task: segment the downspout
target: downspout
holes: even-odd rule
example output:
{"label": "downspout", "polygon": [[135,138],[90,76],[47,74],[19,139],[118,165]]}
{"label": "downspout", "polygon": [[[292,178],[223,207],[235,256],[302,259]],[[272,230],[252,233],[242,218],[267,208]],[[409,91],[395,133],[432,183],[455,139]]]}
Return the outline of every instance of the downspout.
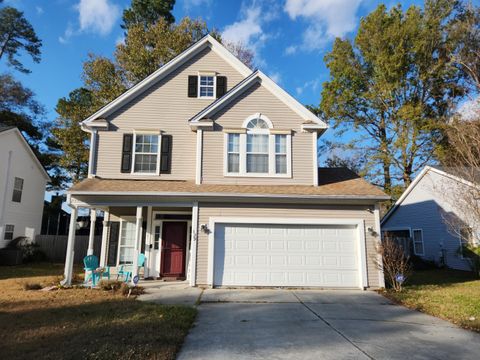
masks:
{"label": "downspout", "polygon": [[0,235],[3,239],[4,218],[5,210],[5,208],[7,200],[8,186],[10,177],[11,165],[12,151],[11,149],[8,153],[8,158],[7,163],[6,174],[4,191],[1,204],[2,202],[0,217]]}
{"label": "downspout", "polygon": [[96,173],[95,154],[97,143],[98,132],[97,128],[92,130],[86,130],[89,131],[91,135],[90,140],[89,158],[88,169],[88,178],[90,178],[95,177]]}

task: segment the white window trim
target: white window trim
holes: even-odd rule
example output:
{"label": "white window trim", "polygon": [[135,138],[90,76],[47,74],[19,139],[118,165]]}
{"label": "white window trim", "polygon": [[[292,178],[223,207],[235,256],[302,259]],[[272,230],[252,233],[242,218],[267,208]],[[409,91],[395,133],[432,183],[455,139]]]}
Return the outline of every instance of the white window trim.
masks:
{"label": "white window trim", "polygon": [[[411,238],[412,236],[413,248],[414,254],[418,256],[423,256],[425,255],[424,240],[423,233],[423,229],[412,229]],[[423,253],[417,253],[415,245],[415,231],[420,231],[421,236],[422,252]]]}
{"label": "white window trim", "polygon": [[[200,99],[216,99],[216,88],[217,78],[216,73],[208,72],[200,72],[198,73],[197,88],[197,98]],[[201,81],[201,76],[209,76],[213,77],[213,96],[202,96],[200,95]]]}
{"label": "white window trim", "polygon": [[[269,127],[269,129],[262,129],[251,132],[246,128],[246,131],[239,134],[240,137],[239,142],[240,149],[239,162],[239,172],[228,172],[228,138],[230,133],[227,129],[224,134],[224,176],[226,177],[279,178],[292,178],[292,147],[291,143],[292,139],[291,134],[278,134],[272,133],[273,127],[273,123],[264,114],[256,113],[246,118],[242,125],[245,129],[251,120],[259,118],[265,121]],[[269,157],[268,162],[269,168],[267,173],[250,173],[246,171],[247,149],[247,135],[248,133],[269,135]],[[286,173],[277,174],[275,168],[276,164],[275,139],[275,135],[286,135],[286,161],[287,169]]]}
{"label": "white window trim", "polygon": [[[141,131],[135,132],[134,130],[133,143],[133,148],[131,172],[132,175],[153,176],[159,176],[160,172],[161,144],[162,136],[156,131]],[[137,154],[136,149],[136,139],[137,135],[158,135],[157,152],[157,156],[156,171],[155,173],[145,172],[135,172],[135,159]]]}
{"label": "white window trim", "polygon": [[[4,228],[3,239],[5,241],[10,241],[14,239],[15,237],[15,225],[13,224],[5,224]],[[6,233],[12,233],[12,239],[5,239]],[[12,227],[12,231],[7,231],[7,227],[8,227],[10,226]]]}
{"label": "white window trim", "polygon": [[[125,216],[120,219],[119,236],[118,241],[117,258],[117,262],[116,260],[117,267],[122,265],[127,266],[133,266],[133,261],[132,264],[120,264],[120,256],[121,244],[122,230],[125,222],[133,222],[136,226],[136,217],[134,216]],[[135,244],[135,240],[134,238],[134,242]],[[133,244],[133,248],[135,247]]]}

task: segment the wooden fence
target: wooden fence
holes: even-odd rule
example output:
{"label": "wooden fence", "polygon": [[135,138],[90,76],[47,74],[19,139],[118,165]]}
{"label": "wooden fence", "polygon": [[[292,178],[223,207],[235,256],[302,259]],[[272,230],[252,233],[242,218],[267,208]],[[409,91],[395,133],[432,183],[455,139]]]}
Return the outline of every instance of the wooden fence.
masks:
{"label": "wooden fence", "polygon": [[[53,262],[65,262],[68,237],[67,235],[36,235],[35,241],[40,247],[40,248],[46,255],[49,260]],[[82,263],[83,259],[87,254],[89,236],[83,235],[76,235],[74,251],[74,263]],[[101,235],[94,236],[94,255],[100,257],[101,241]]]}

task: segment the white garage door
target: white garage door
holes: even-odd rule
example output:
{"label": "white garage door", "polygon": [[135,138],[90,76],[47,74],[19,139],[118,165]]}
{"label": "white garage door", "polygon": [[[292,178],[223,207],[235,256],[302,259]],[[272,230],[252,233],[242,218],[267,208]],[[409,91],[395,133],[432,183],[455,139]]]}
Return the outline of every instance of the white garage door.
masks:
{"label": "white garage door", "polygon": [[345,287],[350,288],[359,287],[359,275],[358,244],[356,226],[302,225],[243,224],[220,224],[215,224],[214,264],[213,283],[218,286],[282,286]]}

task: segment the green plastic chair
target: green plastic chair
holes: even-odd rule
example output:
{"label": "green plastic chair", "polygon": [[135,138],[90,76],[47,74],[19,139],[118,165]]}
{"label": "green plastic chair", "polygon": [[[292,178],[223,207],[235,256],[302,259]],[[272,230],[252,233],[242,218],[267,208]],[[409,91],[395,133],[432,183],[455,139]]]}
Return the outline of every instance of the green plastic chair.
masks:
{"label": "green plastic chair", "polygon": [[88,284],[89,281],[91,281],[93,287],[97,285],[97,281],[99,277],[98,273],[96,271],[99,265],[99,261],[97,257],[94,255],[89,255],[83,258],[84,265],[84,269],[87,273],[84,284]]}
{"label": "green plastic chair", "polygon": [[[139,273],[140,269],[144,266],[146,259],[146,258],[145,254],[141,253],[138,256],[138,269],[137,273]],[[127,283],[132,276],[134,271],[130,270],[125,271],[122,265],[121,270],[125,277],[125,283],[126,281]]]}

